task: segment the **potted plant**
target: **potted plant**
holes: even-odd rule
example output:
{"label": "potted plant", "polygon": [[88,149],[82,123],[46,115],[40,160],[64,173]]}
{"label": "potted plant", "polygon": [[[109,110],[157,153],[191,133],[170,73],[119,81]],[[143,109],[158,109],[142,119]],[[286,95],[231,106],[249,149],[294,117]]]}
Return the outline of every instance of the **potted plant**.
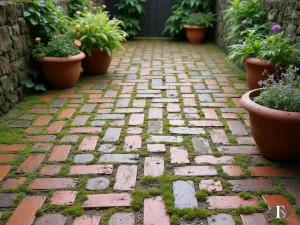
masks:
{"label": "potted plant", "polygon": [[59,88],[66,88],[75,86],[79,78],[81,70],[81,64],[82,60],[85,56],[85,54],[79,50],[81,43],[79,40],[72,40],[68,37],[60,34],[56,34],[50,37],[50,41],[46,44],[42,42],[41,38],[38,37],[36,38],[37,44],[33,51],[33,55],[41,64],[42,69],[44,74],[46,78],[54,87]]}
{"label": "potted plant", "polygon": [[241,99],[241,105],[249,112],[252,134],[259,149],[262,155],[270,159],[279,161],[290,160],[298,160],[300,156],[300,143],[299,139],[300,121],[300,76],[296,75],[297,69],[289,67],[285,73],[282,73],[280,81],[276,81],[272,74],[267,80],[258,82],[265,88],[250,91],[243,95]]}
{"label": "potted plant", "polygon": [[[239,40],[239,43],[234,45],[230,46],[230,52],[228,57],[228,61],[233,61],[238,60],[242,64],[244,61],[246,64],[246,73],[249,89],[251,90],[259,88],[258,81],[267,79],[267,74],[276,74],[279,69],[293,63],[299,60],[300,50],[294,45],[289,45],[289,38],[285,37],[283,32],[279,32],[281,28],[279,25],[274,25],[271,29],[277,33],[270,36],[255,36],[256,31],[254,29],[250,32],[245,40]],[[245,24],[248,21],[244,21]]]}
{"label": "potted plant", "polygon": [[189,43],[194,44],[198,44],[202,42],[205,39],[207,27],[213,27],[213,23],[215,19],[215,15],[213,13],[209,12],[210,13],[203,13],[191,14],[185,21],[184,29],[185,28],[186,29],[187,37],[189,41]]}
{"label": "potted plant", "polygon": [[104,11],[102,6],[94,13],[90,12],[86,12],[79,14],[77,18],[72,23],[73,28],[72,35],[82,42],[81,49],[88,55],[83,61],[83,69],[85,73],[94,75],[106,73],[110,65],[112,56],[114,51],[122,47],[121,43],[125,41],[126,33],[118,28],[123,22],[114,18],[111,21],[109,18],[108,12]]}

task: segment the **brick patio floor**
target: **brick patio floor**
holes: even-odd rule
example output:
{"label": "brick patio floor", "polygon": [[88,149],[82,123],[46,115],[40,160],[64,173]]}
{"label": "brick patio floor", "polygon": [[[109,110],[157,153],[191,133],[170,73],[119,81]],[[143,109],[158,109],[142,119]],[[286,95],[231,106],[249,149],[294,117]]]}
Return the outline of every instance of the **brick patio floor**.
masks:
{"label": "brick patio floor", "polygon": [[[267,209],[276,205],[284,205],[292,212],[286,221],[286,225],[300,225],[300,220],[293,209],[300,201],[300,183],[297,179],[298,171],[296,167],[277,164],[269,161],[260,156],[250,132],[248,114],[240,105],[239,100],[242,94],[247,91],[246,83],[242,80],[243,72],[236,67],[225,62],[226,55],[213,45],[190,45],[186,43],[152,40],[125,43],[126,52],[119,52],[115,55],[108,74],[100,76],[85,76],[76,87],[61,91],[50,91],[41,96],[31,96],[2,119],[0,153],[0,224],[17,225],[62,225],[66,224],[77,225],[142,225],[195,224],[210,225],[262,225],[271,224],[271,215]],[[279,220],[272,224],[281,224]]]}

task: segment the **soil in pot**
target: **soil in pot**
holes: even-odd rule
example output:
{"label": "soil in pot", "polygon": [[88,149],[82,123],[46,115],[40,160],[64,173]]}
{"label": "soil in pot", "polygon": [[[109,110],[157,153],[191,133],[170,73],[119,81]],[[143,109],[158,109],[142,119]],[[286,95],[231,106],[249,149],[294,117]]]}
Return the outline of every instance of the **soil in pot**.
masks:
{"label": "soil in pot", "polygon": [[201,26],[194,26],[186,25],[183,27],[185,27],[188,40],[189,40],[189,43],[193,44],[197,44],[202,43],[206,36],[206,33],[207,27]]}
{"label": "soil in pot", "polygon": [[76,85],[80,76],[81,68],[81,64],[82,60],[85,56],[86,55],[82,52],[78,53],[80,54],[74,56],[68,57],[49,57],[37,58],[37,59],[41,64],[42,69],[44,74],[46,78],[50,83],[52,85],[57,88],[67,88],[72,87]]}
{"label": "soil in pot", "polygon": [[89,75],[97,75],[106,73],[109,67],[111,62],[111,58],[108,54],[107,51],[98,49],[96,48],[92,48],[91,53],[91,57],[88,55],[86,55],[86,57],[83,61],[82,66],[85,73]]}
{"label": "soil in pot", "polygon": [[260,88],[258,82],[262,80],[266,80],[268,77],[268,75],[271,75],[276,73],[276,68],[275,63],[270,62],[266,60],[264,60],[253,58],[248,58],[245,60],[246,64],[246,74],[249,90],[252,90]]}
{"label": "soil in pot", "polygon": [[300,143],[299,139],[300,121],[300,113],[296,112],[289,112],[278,110],[272,109],[259,105],[252,101],[254,97],[259,95],[260,89],[255,90],[245,93],[241,100],[241,104],[249,113],[252,134],[255,141],[262,155],[272,160],[277,161],[290,161],[299,160],[300,154]]}

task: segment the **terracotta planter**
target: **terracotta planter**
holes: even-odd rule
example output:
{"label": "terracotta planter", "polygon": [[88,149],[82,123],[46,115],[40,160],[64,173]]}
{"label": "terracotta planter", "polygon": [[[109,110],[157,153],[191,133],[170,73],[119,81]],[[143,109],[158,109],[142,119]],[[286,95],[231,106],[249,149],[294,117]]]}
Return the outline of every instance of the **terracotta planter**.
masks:
{"label": "terracotta planter", "polygon": [[243,95],[241,99],[241,105],[249,112],[252,135],[262,155],[272,160],[279,161],[286,161],[299,160],[300,154],[300,142],[299,138],[300,122],[300,113],[294,112],[289,112],[272,109],[257,104],[251,100],[254,97],[259,95],[261,89],[255,89],[257,90],[250,91]]}
{"label": "terracotta planter", "polygon": [[91,53],[91,57],[87,55],[85,59],[83,61],[83,69],[86,74],[95,75],[106,73],[109,67],[111,62],[111,58],[108,54],[107,51],[98,49],[99,48],[92,48]]}
{"label": "terracotta planter", "polygon": [[37,58],[37,59],[41,64],[43,72],[46,78],[54,87],[59,88],[66,88],[75,86],[80,76],[81,68],[81,64],[82,60],[85,56],[86,55],[82,52],[78,53],[80,54],[74,56],[68,57],[47,57]]}
{"label": "terracotta planter", "polygon": [[260,85],[259,87],[258,82],[262,80],[266,80],[268,77],[268,75],[275,74],[276,72],[276,70],[275,63],[270,62],[266,60],[264,60],[253,58],[247,58],[246,60],[245,58],[246,66],[246,74],[249,90],[252,90],[260,88]]}
{"label": "terracotta planter", "polygon": [[187,37],[189,41],[189,43],[193,44],[197,44],[202,43],[206,36],[206,33],[207,27],[201,26],[194,26],[186,25],[183,27],[185,27],[187,35]]}

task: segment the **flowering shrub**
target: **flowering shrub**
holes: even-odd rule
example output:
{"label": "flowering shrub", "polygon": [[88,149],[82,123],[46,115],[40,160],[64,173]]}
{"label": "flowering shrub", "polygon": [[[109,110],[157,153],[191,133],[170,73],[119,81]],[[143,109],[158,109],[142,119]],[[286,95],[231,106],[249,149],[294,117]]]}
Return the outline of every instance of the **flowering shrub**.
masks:
{"label": "flowering shrub", "polygon": [[73,56],[79,54],[79,47],[81,46],[81,42],[79,40],[71,41],[73,40],[68,37],[60,34],[56,34],[52,36],[51,36],[50,40],[48,44],[44,44],[41,39],[41,38],[37,37],[36,39],[37,45],[36,45],[34,50],[33,51],[33,56],[36,57],[66,57]]}
{"label": "flowering shrub", "polygon": [[253,99],[255,103],[262,105],[269,108],[286,111],[293,112],[300,112],[300,76],[297,76],[296,73],[299,69],[290,67],[286,73],[282,73],[281,77],[283,78],[279,81],[274,80],[274,75],[270,75],[268,79],[264,81],[260,81],[259,84],[263,88],[259,96],[258,96]]}
{"label": "flowering shrub", "polygon": [[75,39],[80,40],[82,44],[81,49],[85,52],[90,56],[91,54],[91,48],[98,48],[102,50],[106,50],[111,57],[113,51],[119,48],[122,48],[121,42],[125,40],[127,34],[119,28],[123,22],[114,18],[115,19],[110,20],[109,17],[108,12],[104,11],[105,6],[97,10],[97,12],[93,13],[89,12],[81,13],[78,12],[78,17],[72,21],[72,32],[69,34]]}
{"label": "flowering shrub", "polygon": [[213,23],[215,20],[215,14],[214,14],[210,12],[208,13],[201,13],[195,14],[195,13],[190,15],[185,21],[186,24],[192,26],[200,26],[213,27]]}
{"label": "flowering shrub", "polygon": [[294,45],[289,45],[289,39],[285,37],[283,32],[280,32],[281,27],[278,25],[273,25],[272,30],[276,33],[270,36],[259,37],[255,36],[255,30],[250,32],[245,40],[240,39],[237,44],[230,46],[230,52],[228,56],[229,61],[239,60],[240,63],[243,63],[244,59],[250,57],[260,59],[268,60],[273,62],[277,64],[292,64],[300,60],[300,50]]}

